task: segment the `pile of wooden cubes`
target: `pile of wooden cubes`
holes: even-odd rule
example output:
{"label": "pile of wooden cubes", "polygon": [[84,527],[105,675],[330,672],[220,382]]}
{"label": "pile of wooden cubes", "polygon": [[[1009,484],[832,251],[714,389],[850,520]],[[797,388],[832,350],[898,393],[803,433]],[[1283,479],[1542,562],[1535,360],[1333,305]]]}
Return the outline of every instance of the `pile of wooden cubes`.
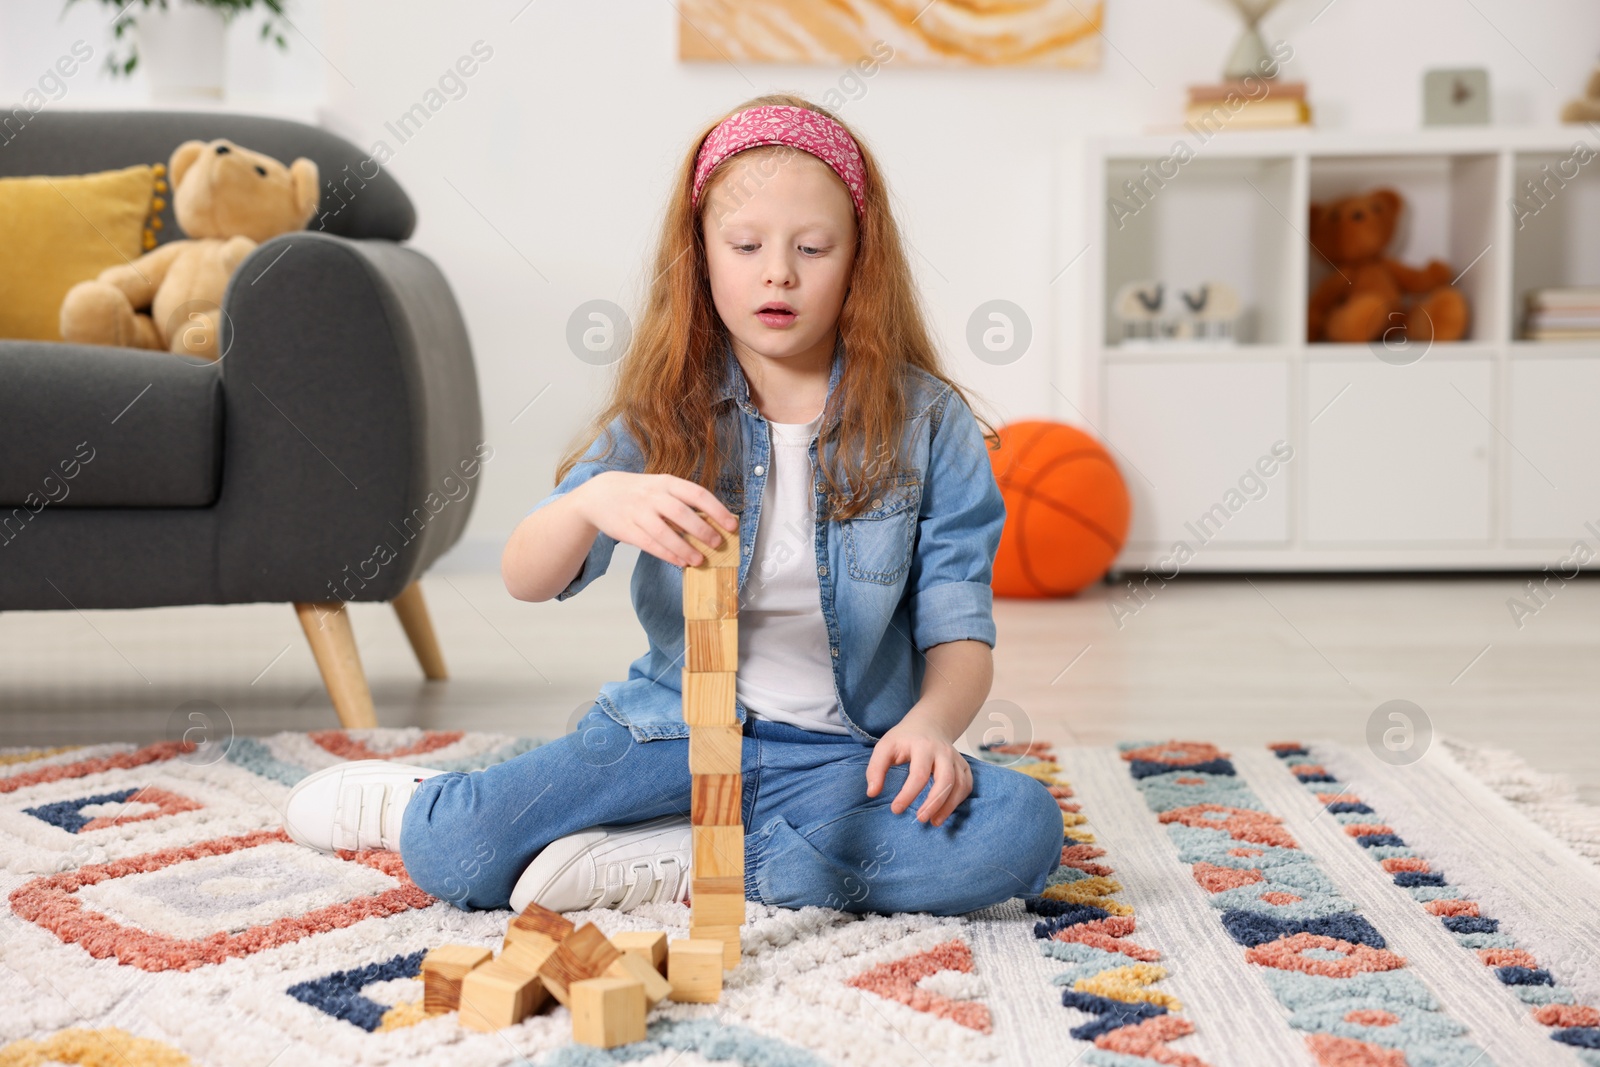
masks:
{"label": "pile of wooden cubes", "polygon": [[711,1003],[720,999],[723,971],[737,966],[741,953],[741,929],[745,916],[742,804],[742,731],[735,712],[739,537],[724,531],[724,544],[714,550],[689,534],[688,541],[706,557],[702,565],[684,568],[683,593],[686,651],[682,682],[684,717],[690,733],[692,864],[690,937],[671,941],[663,931],[625,932],[606,937],[592,922],[578,927],[561,915],[533,903],[510,923],[499,956],[479,946],[445,945],[430,952],[422,962],[427,1013],[459,1012],[460,1025],[485,1032],[516,1024],[553,1000],[571,1009],[574,1040],[605,1049],[644,1039],[646,1011],[665,997],[680,1002]]}
{"label": "pile of wooden cubes", "polygon": [[690,938],[670,941],[663,931],[620,932],[607,937],[591,922],[578,927],[561,915],[533,904],[511,921],[499,954],[478,946],[444,945],[429,952],[422,963],[425,1010],[430,1014],[458,1011],[461,1026],[487,1032],[520,1022],[555,1001],[571,1010],[575,1041],[606,1049],[644,1039],[647,1010],[666,997],[679,1002],[710,1003],[720,999],[725,958],[723,941]]}

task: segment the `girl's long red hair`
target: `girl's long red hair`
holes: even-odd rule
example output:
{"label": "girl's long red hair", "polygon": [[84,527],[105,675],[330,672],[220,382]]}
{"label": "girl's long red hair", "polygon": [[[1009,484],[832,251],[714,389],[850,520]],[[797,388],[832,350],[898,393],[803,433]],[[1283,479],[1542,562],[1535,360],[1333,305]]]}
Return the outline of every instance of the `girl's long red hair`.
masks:
{"label": "girl's long red hair", "polygon": [[[750,107],[768,105],[802,106],[840,122],[829,110],[787,93],[755,97],[704,127],[681,162],[654,259],[655,267],[644,310],[619,365],[607,403],[563,456],[555,476],[557,485],[617,416],[643,451],[645,473],[670,473],[715,491],[739,434],[720,423],[714,394],[721,380],[728,335],[713,306],[700,214],[690,202],[696,159],[704,139],[725,117]],[[845,348],[841,377],[822,422],[827,427],[836,409],[840,418],[818,445],[819,458],[828,439],[835,442],[832,469],[823,464],[831,519],[848,519],[858,514],[896,471],[905,404],[905,367],[916,366],[951,386],[971,409],[971,397],[946,375],[930,336],[881,173],[868,146],[850,130],[860,149],[865,171],[864,207],[850,285],[837,325]],[[699,202],[702,211],[722,173],[741,153],[721,162],[709,177]],[[980,415],[989,447],[998,448],[998,434]]]}

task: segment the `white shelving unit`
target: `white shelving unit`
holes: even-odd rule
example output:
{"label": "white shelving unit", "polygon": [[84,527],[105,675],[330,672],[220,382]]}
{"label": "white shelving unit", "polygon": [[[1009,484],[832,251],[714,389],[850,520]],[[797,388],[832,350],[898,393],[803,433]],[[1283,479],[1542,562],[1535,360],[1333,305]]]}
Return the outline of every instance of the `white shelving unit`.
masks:
{"label": "white shelving unit", "polygon": [[[1461,129],[1363,137],[1306,130],[1222,132],[1203,144],[1190,132],[1091,141],[1086,145],[1089,260],[1085,349],[1085,412],[1116,454],[1133,498],[1133,525],[1116,570],[1362,570],[1537,569],[1558,564],[1582,540],[1600,566],[1600,344],[1519,341],[1525,293],[1541,287],[1600,284],[1600,136],[1577,126],[1545,130]],[[1413,266],[1441,257],[1458,272],[1473,315],[1467,340],[1437,345],[1405,366],[1383,360],[1368,346],[1306,343],[1306,297],[1329,268],[1307,242],[1310,204],[1384,185],[1400,190],[1408,204],[1390,254]],[[1210,347],[1119,344],[1108,309],[1119,286],[1147,278],[1188,290],[1213,279],[1234,285],[1244,304],[1238,345]],[[1581,142],[1596,154],[1541,202],[1527,198],[1521,182],[1546,178]],[[1248,475],[1279,441],[1294,453],[1287,462],[1260,462],[1272,475]],[[1519,196],[1538,211],[1518,218],[1511,205]],[[1179,140],[1193,152],[1188,162],[1173,162]],[[1128,194],[1127,181],[1144,186],[1138,200]],[[1113,210],[1114,195],[1134,211]]]}

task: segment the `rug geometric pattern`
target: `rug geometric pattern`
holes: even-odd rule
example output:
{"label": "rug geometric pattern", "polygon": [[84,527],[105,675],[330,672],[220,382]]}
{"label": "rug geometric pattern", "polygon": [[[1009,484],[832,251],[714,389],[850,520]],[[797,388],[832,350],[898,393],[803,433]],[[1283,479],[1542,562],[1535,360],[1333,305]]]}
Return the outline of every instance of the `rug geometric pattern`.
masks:
{"label": "rug geometric pattern", "polygon": [[[1467,1067],[1466,1048],[1484,1065],[1600,1064],[1587,1035],[1599,1032],[1600,961],[1561,942],[1600,928],[1600,873],[1439,762],[1304,784],[1292,767],[1358,765],[1361,754],[1335,745],[1302,746],[1283,758],[1264,748],[1232,757],[1199,743],[1061,750],[1043,742],[986,749],[981,758],[1044,781],[1063,812],[1062,863],[1040,899],[1012,900],[966,916],[871,915],[748,904],[743,957],[717,1005],[663,1003],[651,1012],[646,1041],[604,1052],[572,1043],[570,1014],[559,1006],[492,1035],[461,1030],[454,1015],[424,1015],[418,969],[427,950],[446,941],[497,946],[509,912],[462,912],[416,888],[393,852],[313,853],[286,840],[279,813],[290,787],[309,772],[348,759],[392,757],[450,770],[480,769],[543,743],[537,739],[454,731],[375,729],[242,737],[207,762],[177,741],[0,752],[0,1064],[406,1064],[701,1065],[1069,1063],[1117,1067],[1157,1063],[1194,1067],[1365,1064]],[[572,914],[609,932],[651,928],[686,937],[689,908],[673,904]],[[1429,774],[1472,796],[1474,810],[1446,818],[1411,796],[1441,786]],[[1509,867],[1450,852],[1474,835],[1492,835]],[[1363,982],[1335,997],[1309,995],[1309,980]],[[1356,815],[1407,844],[1360,840]],[[1348,959],[1393,961],[1407,966],[1345,972]],[[1498,922],[1496,929],[1448,926],[1450,918]]]}

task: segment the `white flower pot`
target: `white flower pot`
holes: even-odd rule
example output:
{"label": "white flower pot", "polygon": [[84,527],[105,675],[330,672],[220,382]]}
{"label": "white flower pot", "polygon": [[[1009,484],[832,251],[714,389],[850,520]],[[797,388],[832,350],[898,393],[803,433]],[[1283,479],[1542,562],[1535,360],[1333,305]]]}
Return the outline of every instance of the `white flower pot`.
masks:
{"label": "white flower pot", "polygon": [[153,101],[167,103],[219,101],[224,97],[227,22],[218,10],[186,0],[171,0],[170,7],[141,9],[137,14],[139,66],[145,73]]}

